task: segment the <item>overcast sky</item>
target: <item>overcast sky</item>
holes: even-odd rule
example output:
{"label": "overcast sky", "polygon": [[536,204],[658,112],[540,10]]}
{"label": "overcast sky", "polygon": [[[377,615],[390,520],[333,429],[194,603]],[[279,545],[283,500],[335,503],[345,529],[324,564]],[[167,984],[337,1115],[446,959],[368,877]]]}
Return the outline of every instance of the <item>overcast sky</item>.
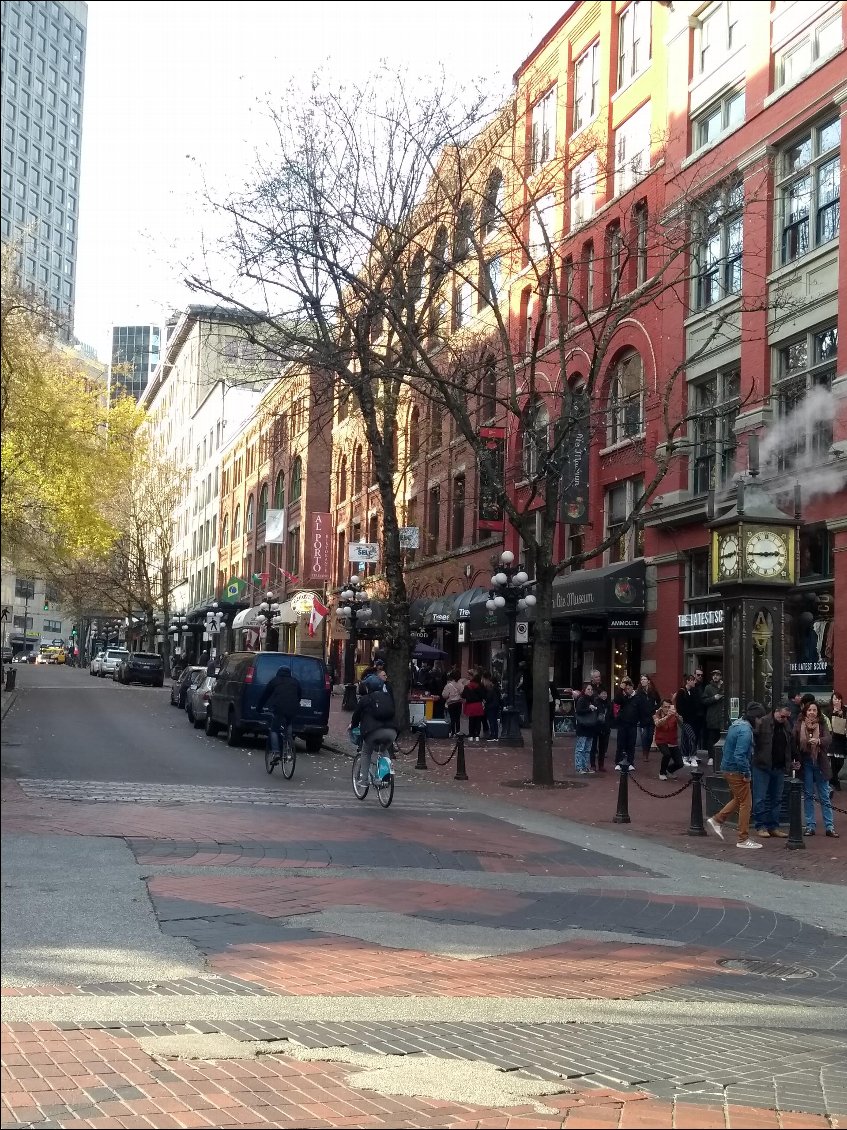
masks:
{"label": "overcast sky", "polygon": [[215,192],[240,185],[263,130],[256,100],[280,95],[291,80],[303,81],[321,66],[337,73],[340,80],[362,80],[384,60],[422,73],[440,65],[457,78],[481,75],[508,90],[514,70],[566,9],[567,3],[313,3],[154,2],[135,3],[89,0],[75,333],[107,359],[111,324],[129,322],[162,322],[168,311],[193,299],[181,288],[179,266],[197,253],[206,224],[201,202],[204,180]]}

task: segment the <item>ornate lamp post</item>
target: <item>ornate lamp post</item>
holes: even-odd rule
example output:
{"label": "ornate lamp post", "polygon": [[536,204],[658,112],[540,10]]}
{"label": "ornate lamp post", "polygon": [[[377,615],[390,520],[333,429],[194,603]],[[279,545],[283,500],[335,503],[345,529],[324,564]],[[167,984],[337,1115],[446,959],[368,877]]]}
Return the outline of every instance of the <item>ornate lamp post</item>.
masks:
{"label": "ornate lamp post", "polygon": [[173,643],[175,648],[180,648],[181,637],[188,627],[188,621],[184,613],[177,613],[171,619],[168,631],[173,638]]}
{"label": "ornate lamp post", "polygon": [[263,619],[265,626],[265,650],[275,650],[271,647],[272,639],[272,631],[274,624],[280,613],[280,607],[279,603],[275,602],[273,591],[269,591],[265,594],[265,598],[259,606],[258,615]]}
{"label": "ornate lamp post", "polygon": [[523,745],[518,713],[515,702],[516,683],[515,668],[515,637],[518,612],[536,604],[536,597],[525,590],[534,583],[522,568],[514,564],[514,554],[507,550],[500,555],[499,571],[491,577],[492,586],[486,608],[490,611],[505,610],[508,625],[506,678],[507,682],[507,703],[503,709],[500,741],[502,745],[518,747]]}
{"label": "ornate lamp post", "polygon": [[369,594],[363,590],[361,580],[355,576],[350,579],[348,586],[340,592],[336,613],[340,621],[348,629],[348,637],[345,647],[344,672],[345,686],[342,709],[353,712],[356,705],[355,668],[355,657],[358,641],[357,626],[371,617],[373,613],[369,605]]}

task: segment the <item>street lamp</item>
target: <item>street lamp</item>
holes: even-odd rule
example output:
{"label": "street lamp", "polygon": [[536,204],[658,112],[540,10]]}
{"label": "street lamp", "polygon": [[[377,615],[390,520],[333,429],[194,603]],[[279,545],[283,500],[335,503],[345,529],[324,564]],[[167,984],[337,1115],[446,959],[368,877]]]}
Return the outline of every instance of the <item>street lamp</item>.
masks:
{"label": "street lamp", "polygon": [[339,621],[349,630],[345,648],[344,672],[345,688],[342,704],[343,710],[352,711],[356,708],[355,657],[358,640],[357,633],[357,625],[366,621],[374,614],[369,604],[369,595],[363,590],[361,580],[356,575],[350,579],[347,587],[339,593],[339,604],[336,611]]}
{"label": "street lamp", "polygon": [[263,619],[265,626],[265,650],[272,650],[270,646],[271,642],[271,631],[274,621],[280,615],[280,605],[274,601],[274,592],[268,591],[265,595],[265,599],[260,603],[257,615]]}
{"label": "street lamp", "polygon": [[527,587],[535,583],[522,568],[514,564],[514,554],[507,550],[500,555],[499,569],[491,578],[491,588],[486,605],[487,611],[494,612],[503,609],[507,618],[507,665],[506,670],[507,692],[507,703],[503,709],[500,741],[502,745],[519,747],[523,744],[515,698],[515,637],[518,612],[536,605],[536,596],[526,592]]}

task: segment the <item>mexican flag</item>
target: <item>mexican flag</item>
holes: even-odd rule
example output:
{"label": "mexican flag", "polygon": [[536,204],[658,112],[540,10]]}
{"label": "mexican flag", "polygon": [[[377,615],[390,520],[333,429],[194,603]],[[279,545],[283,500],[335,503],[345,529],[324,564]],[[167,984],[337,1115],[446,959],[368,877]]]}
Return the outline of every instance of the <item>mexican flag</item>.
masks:
{"label": "mexican flag", "polygon": [[251,580],[253,584],[263,589],[267,588],[269,584],[269,572],[263,572],[261,573],[253,573],[251,576]]}
{"label": "mexican flag", "polygon": [[322,622],[329,612],[329,608],[322,603],[317,597],[313,597],[313,606],[310,615],[308,627],[308,632],[310,637],[314,637]]}
{"label": "mexican flag", "polygon": [[239,599],[247,587],[246,582],[239,577],[233,575],[227,584],[225,594],[229,599],[235,600]]}

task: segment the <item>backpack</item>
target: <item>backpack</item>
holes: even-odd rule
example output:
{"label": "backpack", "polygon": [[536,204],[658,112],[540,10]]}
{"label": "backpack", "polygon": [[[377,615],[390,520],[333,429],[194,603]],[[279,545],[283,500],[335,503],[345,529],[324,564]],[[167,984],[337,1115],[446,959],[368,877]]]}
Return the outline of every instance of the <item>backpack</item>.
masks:
{"label": "backpack", "polygon": [[370,712],[375,720],[382,722],[393,720],[395,711],[393,700],[390,694],[383,690],[372,695],[372,699],[370,707]]}

